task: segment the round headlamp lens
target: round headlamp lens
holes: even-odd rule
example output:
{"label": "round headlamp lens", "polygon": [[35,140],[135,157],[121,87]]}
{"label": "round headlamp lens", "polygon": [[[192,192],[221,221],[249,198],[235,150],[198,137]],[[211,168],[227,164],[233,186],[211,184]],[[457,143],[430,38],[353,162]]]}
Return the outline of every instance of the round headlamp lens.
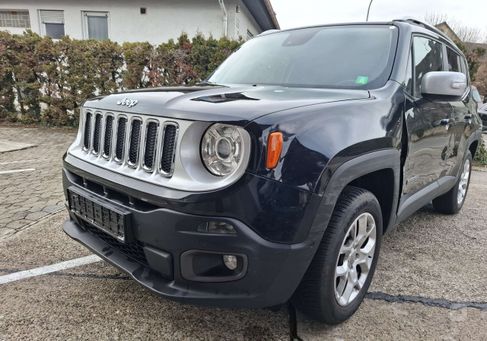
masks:
{"label": "round headlamp lens", "polygon": [[226,176],[234,172],[240,165],[242,161],[243,149],[243,139],[240,130],[241,128],[229,125],[219,124],[214,124],[208,128],[203,137],[201,147],[201,154],[203,162],[208,170],[213,174],[219,176]]}
{"label": "round headlamp lens", "polygon": [[217,145],[216,154],[217,152],[217,157],[222,160],[225,160],[232,156],[232,142],[230,141],[226,138],[222,138],[218,140]]}

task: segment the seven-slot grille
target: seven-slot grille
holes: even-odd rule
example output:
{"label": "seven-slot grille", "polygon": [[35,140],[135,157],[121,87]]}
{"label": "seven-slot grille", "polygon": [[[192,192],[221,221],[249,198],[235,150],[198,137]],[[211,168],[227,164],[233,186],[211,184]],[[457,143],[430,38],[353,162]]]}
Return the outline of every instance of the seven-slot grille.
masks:
{"label": "seven-slot grille", "polygon": [[177,123],[154,118],[115,113],[103,113],[99,111],[86,111],[84,118],[84,122],[82,142],[85,152],[100,156],[107,162],[112,162],[120,164],[125,164],[130,167],[136,169],[140,167],[145,171],[151,173],[157,172],[169,178],[173,174],[178,130]]}

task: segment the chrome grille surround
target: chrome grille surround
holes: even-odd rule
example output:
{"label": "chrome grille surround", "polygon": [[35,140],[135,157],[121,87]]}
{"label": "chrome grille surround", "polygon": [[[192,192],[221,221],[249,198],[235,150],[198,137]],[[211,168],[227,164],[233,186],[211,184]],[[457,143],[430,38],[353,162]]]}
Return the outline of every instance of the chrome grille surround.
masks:
{"label": "chrome grille surround", "polygon": [[[81,149],[87,156],[91,154],[97,157],[96,163],[101,165],[108,163],[130,168],[135,169],[141,169],[150,174],[154,173],[164,177],[171,177],[173,173],[177,139],[177,135],[171,148],[173,151],[171,172],[164,172],[157,166],[160,162],[165,145],[163,145],[165,128],[168,126],[175,126],[178,133],[180,125],[175,121],[164,118],[152,117],[141,115],[94,109],[85,109],[82,113],[82,118],[80,121],[80,129],[82,144]],[[147,131],[149,124],[157,124],[156,135],[153,150],[153,161],[151,167],[147,167],[144,163],[145,160]],[[106,147],[107,141],[104,136],[111,136],[108,153]],[[138,133],[133,128],[139,123]],[[109,117],[113,121],[107,125]],[[84,147],[87,142],[89,147]],[[107,132],[107,128],[112,130]],[[121,159],[117,156],[121,154]]]}
{"label": "chrome grille surround", "polygon": [[[184,197],[187,193],[212,191],[229,186],[243,176],[249,163],[251,146],[250,135],[243,129],[244,149],[244,159],[241,166],[232,175],[225,177],[218,177],[210,174],[202,162],[200,152],[201,138],[212,122],[177,119],[150,113],[144,114],[117,110],[83,107],[81,111],[78,134],[75,141],[68,149],[68,155],[112,173],[105,173],[104,177],[108,180],[125,185],[123,177],[127,177],[166,188],[174,189],[179,191],[177,195]],[[137,159],[135,163],[129,163],[130,131],[134,120],[141,121],[140,137],[138,140]],[[153,159],[147,158],[150,162],[146,164],[147,129],[151,122],[157,124],[154,155]],[[96,114],[102,115],[98,153],[93,153],[93,139]],[[113,117],[109,153],[105,149],[105,143],[107,131],[107,120],[109,116]],[[164,148],[165,137],[174,144],[169,148]],[[123,128],[123,120],[127,120],[123,132],[118,130]],[[169,126],[171,135],[164,136]],[[161,159],[166,152],[171,155],[164,155],[164,166]],[[85,140],[85,133],[89,135]],[[89,126],[85,127],[88,120]]]}

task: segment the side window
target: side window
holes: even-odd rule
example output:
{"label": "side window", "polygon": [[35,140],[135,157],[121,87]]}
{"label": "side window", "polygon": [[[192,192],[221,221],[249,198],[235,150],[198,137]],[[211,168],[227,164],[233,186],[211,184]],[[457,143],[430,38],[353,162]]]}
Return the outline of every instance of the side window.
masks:
{"label": "side window", "polygon": [[414,65],[415,87],[414,92],[415,96],[420,97],[421,95],[421,82],[424,75],[429,72],[434,71],[443,71],[443,47],[441,43],[434,40],[423,37],[413,37],[414,61]]}
{"label": "side window", "polygon": [[448,67],[448,71],[461,72],[462,72],[460,64],[460,56],[450,48],[448,46],[447,48],[447,55]]}

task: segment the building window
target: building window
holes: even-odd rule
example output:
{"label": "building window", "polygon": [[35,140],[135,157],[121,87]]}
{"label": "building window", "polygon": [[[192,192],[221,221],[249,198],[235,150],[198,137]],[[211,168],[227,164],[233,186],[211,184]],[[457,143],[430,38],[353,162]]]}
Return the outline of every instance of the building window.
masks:
{"label": "building window", "polygon": [[249,30],[247,30],[247,40],[249,40],[253,38],[254,36],[254,34]]}
{"label": "building window", "polygon": [[39,13],[41,29],[41,34],[45,35],[54,39],[58,39],[62,38],[65,34],[64,21],[64,11],[60,10],[40,10]]}
{"label": "building window", "polygon": [[5,10],[3,8],[0,12],[0,27],[11,27],[26,28],[30,28],[30,19],[28,10],[19,10],[9,9]]}
{"label": "building window", "polygon": [[109,17],[108,12],[88,12],[83,12],[84,28],[84,38],[89,39],[104,40],[109,39],[108,30],[108,21]]}

